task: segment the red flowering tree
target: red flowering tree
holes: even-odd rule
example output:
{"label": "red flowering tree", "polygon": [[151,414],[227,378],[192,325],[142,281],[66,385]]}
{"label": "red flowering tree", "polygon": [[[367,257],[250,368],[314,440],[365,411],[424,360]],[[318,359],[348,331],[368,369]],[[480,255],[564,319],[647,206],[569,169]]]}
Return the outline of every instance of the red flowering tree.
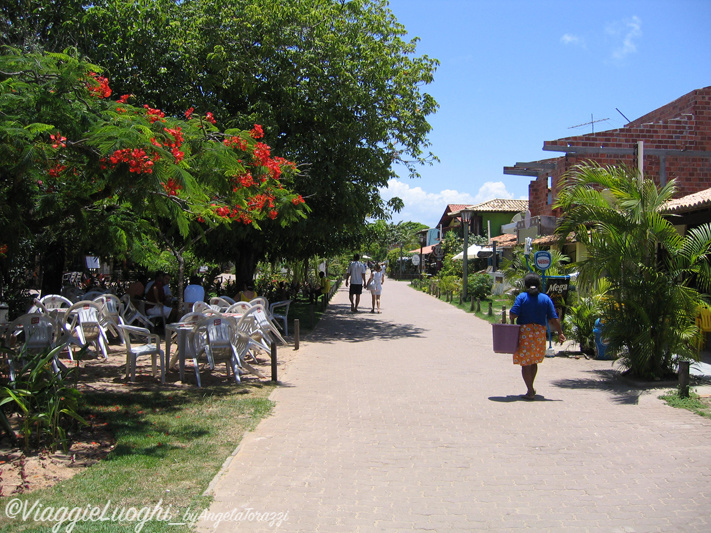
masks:
{"label": "red flowering tree", "polygon": [[211,111],[188,108],[182,117],[169,116],[124,94],[117,99],[98,68],[68,53],[56,54],[24,54],[6,48],[0,56],[0,207],[0,223],[8,230],[0,245],[7,245],[9,257],[27,249],[27,242],[51,234],[44,242],[54,242],[68,235],[90,241],[93,253],[116,254],[126,253],[147,238],[159,238],[170,245],[174,252],[184,249],[198,235],[229,223],[258,227],[262,219],[276,220],[285,226],[306,215],[304,200],[289,187],[297,172],[295,163],[273,156],[269,147],[262,142],[262,126],[256,125],[249,131],[234,130],[218,131]]}

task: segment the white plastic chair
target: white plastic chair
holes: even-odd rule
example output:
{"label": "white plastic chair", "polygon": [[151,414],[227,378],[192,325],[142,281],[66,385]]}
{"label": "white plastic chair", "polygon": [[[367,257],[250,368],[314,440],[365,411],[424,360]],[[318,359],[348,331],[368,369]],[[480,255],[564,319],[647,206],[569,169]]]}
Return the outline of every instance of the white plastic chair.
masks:
{"label": "white plastic chair", "polygon": [[243,362],[245,358],[248,354],[254,362],[258,362],[254,348],[264,351],[271,356],[271,348],[272,338],[270,335],[271,327],[262,323],[266,318],[266,313],[264,308],[258,304],[253,306],[241,316],[237,323],[237,331],[251,340],[246,351],[240,353]]}
{"label": "white plastic chair", "polygon": [[100,316],[102,324],[106,331],[111,331],[114,335],[120,339],[121,344],[124,344],[123,331],[117,326],[124,324],[122,314],[123,308],[123,304],[118,297],[109,293],[107,293],[92,300],[100,305]]}
{"label": "white plastic chair", "polygon": [[[35,354],[55,348],[60,345],[71,342],[71,338],[63,337],[57,338],[58,327],[54,318],[42,313],[28,313],[13,320],[6,329],[6,346],[16,345],[17,338],[22,335],[24,339],[22,349],[18,352],[18,356],[27,353]],[[7,359],[11,381],[15,380],[14,364],[17,359],[13,353],[7,353]],[[54,373],[59,373],[64,367],[58,358],[59,349],[52,356],[52,365]]]}
{"label": "white plastic chair", "polygon": [[123,309],[122,316],[124,325],[132,325],[137,322],[142,326],[150,329],[153,328],[152,322],[142,313],[136,308],[128,294],[124,294],[120,299],[123,305]]}
{"label": "white plastic chair", "polygon": [[[67,311],[65,320],[66,330],[75,332],[82,346],[92,344],[98,353],[100,350],[105,359],[108,359],[107,348],[108,341],[105,330],[101,323],[100,312],[100,308],[98,304],[92,301],[84,300],[74,304]],[[70,348],[70,359],[73,360],[73,355]]]}
{"label": "white plastic chair", "polygon": [[266,309],[270,308],[269,307],[269,303],[266,297],[256,297],[255,298],[249,301],[250,305],[261,305]]}
{"label": "white plastic chair", "polygon": [[[270,319],[274,320],[278,320],[282,321],[284,334],[288,336],[288,314],[290,305],[292,302],[292,300],[285,300],[272,303],[269,308]],[[281,312],[274,312],[278,309]]]}
{"label": "white plastic chair", "polygon": [[[203,337],[206,343],[202,346],[196,346],[196,357],[198,357],[203,350],[206,354],[210,362],[211,368],[214,368],[218,357],[222,356],[227,366],[227,374],[229,378],[231,368],[236,382],[240,383],[240,372],[239,370],[243,365],[232,341],[235,334],[235,324],[234,320],[228,317],[216,316],[207,316],[194,326],[192,342],[196,342]],[[204,331],[204,337],[201,336]]]}
{"label": "white plastic chair", "polygon": [[94,289],[84,293],[82,297],[83,300],[90,300],[92,301],[98,297],[103,295],[106,294],[106,290],[98,290]]}
{"label": "white plastic chair", "polygon": [[224,295],[223,295],[219,297],[226,301],[231,305],[236,303],[236,301],[232,298],[228,296]]}
{"label": "white plastic chair", "polygon": [[272,336],[284,345],[288,344],[287,343],[272,320],[269,318],[267,310],[260,306],[256,306],[258,310],[254,315],[258,325],[264,336],[271,345]]}
{"label": "white plastic chair", "polygon": [[224,313],[232,304],[226,300],[222,297],[212,297],[209,302],[210,306]]}
{"label": "white plastic chair", "polygon": [[242,302],[236,302],[226,309],[225,313],[231,313],[240,314],[245,312],[253,306],[248,302],[240,301]]}
{"label": "white plastic chair", "polygon": [[[156,359],[158,355],[160,359],[160,369],[161,383],[165,383],[165,359],[163,350],[160,347],[160,339],[159,335],[152,333],[146,328],[121,324],[117,327],[122,330],[126,348],[126,378],[130,378],[131,382],[135,381],[136,366],[138,357],[151,355],[152,365],[152,376],[155,377],[156,373]],[[140,341],[137,343],[133,340]]]}

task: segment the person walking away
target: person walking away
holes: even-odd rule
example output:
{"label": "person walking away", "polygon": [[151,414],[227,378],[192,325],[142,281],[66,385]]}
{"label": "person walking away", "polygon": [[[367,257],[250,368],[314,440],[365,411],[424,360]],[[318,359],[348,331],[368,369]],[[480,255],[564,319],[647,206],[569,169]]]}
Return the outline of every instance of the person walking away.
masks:
{"label": "person walking away", "polygon": [[354,256],[348,267],[345,280],[345,286],[349,288],[349,279],[351,283],[349,290],[349,298],[351,305],[351,312],[357,312],[363,287],[366,281],[366,268],[364,264],[360,262],[360,258],[359,254],[354,254]]}
{"label": "person walking away", "polygon": [[377,313],[380,314],[380,301],[382,290],[382,286],[384,282],[384,273],[380,264],[376,263],[371,271],[371,275],[366,286],[370,290],[372,299],[372,306],[371,313],[374,313],[377,305]]}
{"label": "person walking away", "polygon": [[527,393],[521,396],[527,400],[534,400],[536,395],[534,384],[537,372],[537,365],[545,360],[547,321],[558,333],[558,342],[565,342],[566,338],[564,334],[552,300],[549,296],[540,292],[541,286],[541,279],[536,273],[529,273],[524,278],[525,291],[518,295],[513,306],[510,311],[510,319],[521,326],[519,334],[519,345],[513,356],[513,363],[521,365],[522,377],[527,388]]}

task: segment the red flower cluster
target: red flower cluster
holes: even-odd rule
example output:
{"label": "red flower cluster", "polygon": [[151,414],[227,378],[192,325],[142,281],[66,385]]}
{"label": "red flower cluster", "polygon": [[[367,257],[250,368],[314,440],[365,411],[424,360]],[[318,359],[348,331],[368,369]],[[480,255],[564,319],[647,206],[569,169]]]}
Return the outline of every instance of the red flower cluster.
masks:
{"label": "red flower cluster", "polygon": [[268,166],[270,159],[270,147],[262,142],[258,142],[255,146],[254,153],[255,162],[263,166]]}
{"label": "red flower cluster", "polygon": [[171,148],[171,152],[175,159],[175,162],[178,163],[183,160],[184,156],[184,152],[179,150],[183,142],[183,136],[182,129],[179,127],[175,129],[167,128],[163,128],[169,135],[173,137],[174,141],[173,143],[165,143],[164,146]]}
{"label": "red flower cluster", "polygon": [[49,176],[54,178],[59,177],[62,172],[67,168],[66,166],[59,163],[53,167],[49,169]]}
{"label": "red flower cluster", "polygon": [[171,196],[178,196],[178,191],[183,187],[179,183],[172,178],[168,178],[170,179],[165,183],[161,182],[167,194]]}
{"label": "red flower cluster", "polygon": [[152,124],[159,120],[163,121],[165,114],[158,109],[154,109],[149,107],[148,105],[144,105],[144,107],[147,111],[146,112],[149,120]]}
{"label": "red flower cluster", "polygon": [[183,142],[183,135],[182,130],[179,126],[176,129],[164,128],[165,131],[174,138],[174,143],[166,144],[166,146],[175,147],[180,147]]}
{"label": "red flower cluster", "polygon": [[251,137],[255,139],[259,139],[264,137],[264,134],[263,129],[261,125],[255,124],[253,128],[250,132]]}
{"label": "red flower cluster", "polygon": [[294,205],[298,205],[301,203],[305,203],[303,198],[301,195],[297,195],[299,196],[291,200]]}
{"label": "red flower cluster", "polygon": [[65,142],[67,138],[63,136],[58,132],[57,131],[57,135],[51,133],[50,138],[53,142],[52,147],[56,149],[60,147],[64,148],[66,146]]}
{"label": "red flower cluster", "polygon": [[8,246],[7,244],[3,244],[1,245],[0,246],[0,255],[6,255],[8,250]]}
{"label": "red flower cluster", "polygon": [[253,186],[255,182],[251,174],[248,172],[241,175],[231,178],[234,185],[233,192],[237,192],[241,188],[247,188]]}
{"label": "red flower cluster", "polygon": [[270,208],[274,208],[274,197],[271,195],[262,193],[254,196],[248,200],[248,207],[249,211],[262,210],[266,204]]}
{"label": "red flower cluster", "polygon": [[233,147],[241,150],[246,151],[248,147],[247,141],[240,137],[234,136],[233,137],[229,137],[223,140],[223,144],[228,147]]}
{"label": "red flower cluster", "polygon": [[122,95],[117,101],[117,103],[127,103],[127,100],[134,96],[131,94],[124,94],[126,95]]}
{"label": "red flower cluster", "polygon": [[108,78],[102,77],[92,71],[89,75],[95,80],[86,84],[90,93],[94,96],[101,98],[109,98],[112,92],[108,84]]}
{"label": "red flower cluster", "polygon": [[143,173],[148,174],[152,173],[153,162],[143,149],[121,149],[116,151],[107,159],[113,168],[122,163],[126,163],[130,166],[129,171],[133,173]]}
{"label": "red flower cluster", "polygon": [[207,111],[205,119],[212,124],[216,124],[216,121],[212,113]]}
{"label": "red flower cluster", "polygon": [[186,110],[184,114],[186,119],[189,120],[190,120],[192,115],[194,111],[194,109],[195,108],[191,107],[187,110]]}

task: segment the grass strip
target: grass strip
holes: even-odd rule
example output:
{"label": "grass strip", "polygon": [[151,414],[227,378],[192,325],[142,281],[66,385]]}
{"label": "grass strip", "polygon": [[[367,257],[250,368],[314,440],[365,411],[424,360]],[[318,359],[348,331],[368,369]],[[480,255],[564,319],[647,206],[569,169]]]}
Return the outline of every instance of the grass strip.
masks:
{"label": "grass strip", "polygon": [[[0,532],[52,531],[59,509],[65,508],[79,516],[79,509],[108,508],[103,515],[110,520],[78,520],[71,531],[90,532],[138,531],[137,524],[160,502],[160,510],[141,527],[144,532],[191,531],[190,518],[196,518],[212,499],[201,495],[247,431],[253,430],[261,419],[270,414],[273,405],[268,397],[275,386],[259,382],[237,385],[212,386],[208,389],[187,388],[182,390],[136,390],[84,393],[85,416],[93,416],[109,424],[117,440],[114,450],[103,460],[73,477],[51,488],[0,500]],[[27,517],[10,517],[8,511],[9,500],[17,500],[27,510],[35,508]],[[55,531],[69,531],[69,521]],[[117,519],[122,512],[125,520]]]}
{"label": "grass strip", "polygon": [[680,397],[677,391],[673,391],[659,397],[672,407],[684,409],[688,410],[694,413],[707,418],[711,418],[711,399],[707,397],[703,397],[692,391],[690,392],[689,397],[685,398]]}

